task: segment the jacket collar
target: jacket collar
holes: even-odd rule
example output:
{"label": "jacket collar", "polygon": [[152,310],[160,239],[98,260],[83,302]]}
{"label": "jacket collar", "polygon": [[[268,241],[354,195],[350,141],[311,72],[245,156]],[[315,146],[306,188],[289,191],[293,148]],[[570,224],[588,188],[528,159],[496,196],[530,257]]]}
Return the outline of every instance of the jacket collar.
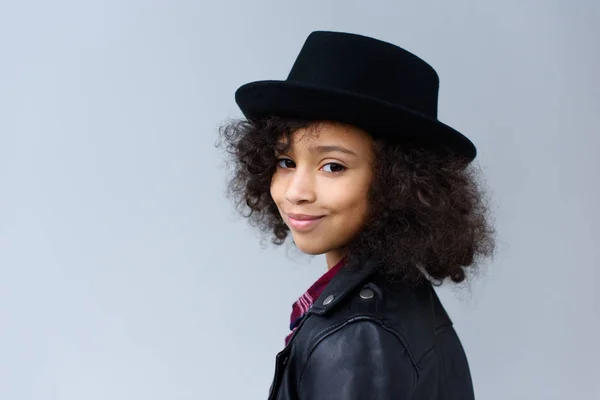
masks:
{"label": "jacket collar", "polygon": [[325,314],[339,302],[376,272],[376,263],[370,259],[358,265],[345,265],[340,270],[332,279],[315,302],[312,307],[308,310],[307,314],[314,314],[321,315]]}

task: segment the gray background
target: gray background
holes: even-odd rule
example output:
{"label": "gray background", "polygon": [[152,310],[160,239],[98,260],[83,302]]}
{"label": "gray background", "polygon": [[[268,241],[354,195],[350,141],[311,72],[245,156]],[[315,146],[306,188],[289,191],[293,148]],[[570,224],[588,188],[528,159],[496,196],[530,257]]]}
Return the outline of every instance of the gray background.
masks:
{"label": "gray background", "polygon": [[0,17],[0,399],[265,399],[272,379],[275,353],[282,348],[292,302],[326,269],[323,256],[309,258],[289,246],[261,248],[259,237],[225,200],[222,155],[214,146],[218,126],[227,118],[241,116],[232,97],[238,85],[257,79],[284,79],[309,31],[319,29],[348,31],[374,36],[407,47],[434,65],[441,77],[440,118],[472,138],[479,150],[478,163],[486,175],[497,223],[499,244],[497,255],[466,290],[444,288],[439,291],[468,352],[478,399],[600,399],[600,296],[597,292],[600,236],[598,135],[600,54],[597,1],[355,1],[56,1],[1,2]]}

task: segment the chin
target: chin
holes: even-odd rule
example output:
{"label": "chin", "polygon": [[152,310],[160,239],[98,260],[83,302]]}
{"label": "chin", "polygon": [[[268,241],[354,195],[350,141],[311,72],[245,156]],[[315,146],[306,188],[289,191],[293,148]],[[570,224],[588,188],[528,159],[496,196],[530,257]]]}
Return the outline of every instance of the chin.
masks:
{"label": "chin", "polygon": [[315,255],[319,255],[327,252],[329,250],[321,245],[317,245],[306,243],[305,242],[301,240],[297,241],[294,238],[294,243],[297,248],[301,251],[306,254]]}

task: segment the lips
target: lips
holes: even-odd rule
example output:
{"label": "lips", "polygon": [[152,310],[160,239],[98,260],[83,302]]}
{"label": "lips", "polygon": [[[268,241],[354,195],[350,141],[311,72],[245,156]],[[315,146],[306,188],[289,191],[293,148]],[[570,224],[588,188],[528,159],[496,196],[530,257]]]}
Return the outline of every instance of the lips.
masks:
{"label": "lips", "polygon": [[315,216],[299,214],[287,214],[289,225],[296,230],[301,231],[305,231],[311,229],[319,223],[325,216]]}
{"label": "lips", "polygon": [[293,218],[293,219],[302,221],[309,220],[317,219],[323,217],[321,216],[315,216],[303,214],[301,214],[287,213],[288,217]]}

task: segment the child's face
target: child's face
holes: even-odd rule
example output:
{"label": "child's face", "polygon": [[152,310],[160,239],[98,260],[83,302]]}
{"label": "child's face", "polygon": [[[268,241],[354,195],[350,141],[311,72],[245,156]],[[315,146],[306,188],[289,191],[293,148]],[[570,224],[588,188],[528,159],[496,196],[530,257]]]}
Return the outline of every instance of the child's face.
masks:
{"label": "child's face", "polygon": [[[270,193],[284,221],[290,229],[296,246],[306,254],[339,253],[343,248],[361,229],[369,208],[367,196],[373,176],[373,140],[367,133],[353,126],[328,122],[320,124],[318,130],[303,128],[293,133],[291,149],[285,154],[276,154],[278,158],[276,170],[272,178]],[[288,214],[301,214],[320,218],[310,221],[299,221]],[[337,146],[355,154],[337,150],[317,149],[321,146]]]}

